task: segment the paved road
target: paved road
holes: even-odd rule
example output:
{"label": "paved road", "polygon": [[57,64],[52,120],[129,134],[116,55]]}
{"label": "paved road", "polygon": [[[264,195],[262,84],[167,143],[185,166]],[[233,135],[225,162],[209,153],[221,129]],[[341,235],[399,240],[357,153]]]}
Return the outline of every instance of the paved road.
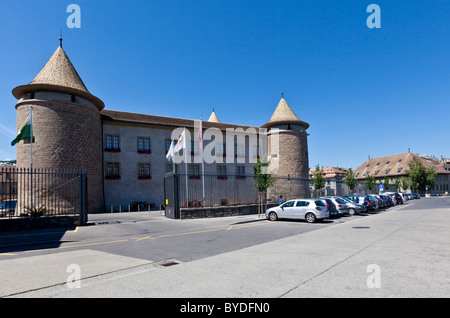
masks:
{"label": "paved road", "polygon": [[[48,250],[36,249],[7,251],[0,255],[0,295],[6,297],[201,297],[263,297],[267,298],[290,297],[450,297],[450,283],[450,198],[430,198],[411,202],[407,205],[372,215],[343,218],[335,222],[311,225],[301,222],[267,222],[248,218],[180,221],[170,221],[184,231],[175,233],[165,219],[125,223],[143,227],[145,223],[155,223],[155,230],[143,231],[130,238],[129,229],[117,234],[108,241],[96,231],[96,238],[84,233],[86,241],[66,242]],[[173,254],[160,255],[164,260],[171,255],[188,255],[180,252],[190,244],[190,253],[200,251],[188,259],[173,258],[169,265],[150,257],[154,243],[173,248],[174,242],[180,244]],[[80,286],[66,283],[71,273],[81,275]],[[271,237],[252,244],[241,242],[253,236],[262,237],[261,233]],[[65,233],[62,238],[67,239],[88,228],[80,228],[77,232]],[[110,224],[92,225],[102,231]],[[227,250],[218,242],[229,242]],[[208,252],[201,251],[208,244]],[[166,228],[159,223],[168,224]]]}
{"label": "paved road", "polygon": [[158,212],[150,212],[111,214],[98,214],[90,216],[89,226],[69,229],[52,229],[14,233],[0,233],[0,245],[3,259],[10,259],[26,257],[33,255],[46,255],[70,250],[76,250],[88,248],[104,252],[156,262],[160,262],[171,259],[177,259],[183,262],[191,261],[287,237],[333,225],[386,212],[382,210],[379,212],[348,217],[330,219],[318,224],[309,224],[304,221],[294,220],[285,220],[277,222],[271,222],[262,217],[255,215],[210,219],[174,220],[166,218]]}

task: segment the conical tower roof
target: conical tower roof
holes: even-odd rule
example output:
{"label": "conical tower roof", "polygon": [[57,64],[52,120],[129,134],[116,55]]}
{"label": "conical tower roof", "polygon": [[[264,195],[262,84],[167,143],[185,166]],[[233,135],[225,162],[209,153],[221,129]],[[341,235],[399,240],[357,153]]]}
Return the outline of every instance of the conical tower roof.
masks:
{"label": "conical tower roof", "polygon": [[287,103],[282,97],[277,107],[270,120],[266,124],[261,127],[264,128],[268,128],[276,125],[285,124],[294,124],[299,125],[306,129],[307,129],[311,126],[309,124],[299,119],[297,116]]}
{"label": "conical tower roof", "polygon": [[213,108],[213,111],[208,121],[209,122],[220,123],[220,121],[215,112]]}
{"label": "conical tower roof", "polygon": [[16,87],[13,91],[13,95],[19,100],[23,94],[38,91],[54,91],[77,95],[91,101],[101,111],[104,107],[104,103],[99,99],[91,94],[88,90],[61,45],[59,46],[50,59],[34,79],[34,80],[27,85]]}

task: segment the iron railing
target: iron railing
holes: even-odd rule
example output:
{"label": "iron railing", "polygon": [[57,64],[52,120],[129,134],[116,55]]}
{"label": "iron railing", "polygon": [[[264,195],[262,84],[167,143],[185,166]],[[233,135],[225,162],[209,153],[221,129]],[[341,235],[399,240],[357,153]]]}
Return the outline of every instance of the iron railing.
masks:
{"label": "iron railing", "polygon": [[87,198],[86,175],[82,170],[76,169],[35,169],[11,167],[1,167],[0,172],[0,218],[16,218],[56,216],[71,215],[80,215],[80,217],[87,213]]}

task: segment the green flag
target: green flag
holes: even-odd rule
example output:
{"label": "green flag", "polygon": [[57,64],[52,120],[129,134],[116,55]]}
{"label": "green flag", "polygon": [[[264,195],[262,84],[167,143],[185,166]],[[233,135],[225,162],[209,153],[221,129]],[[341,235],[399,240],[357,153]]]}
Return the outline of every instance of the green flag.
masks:
{"label": "green flag", "polygon": [[14,146],[22,140],[31,139],[31,126],[32,124],[31,119],[31,115],[29,115],[26,120],[23,124],[18,134],[15,139],[11,142],[11,146]]}

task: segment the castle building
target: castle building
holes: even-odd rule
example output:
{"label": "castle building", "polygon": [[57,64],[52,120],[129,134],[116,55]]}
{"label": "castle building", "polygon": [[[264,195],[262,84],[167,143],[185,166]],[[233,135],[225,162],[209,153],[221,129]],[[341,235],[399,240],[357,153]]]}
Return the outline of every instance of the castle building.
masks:
{"label": "castle building", "polygon": [[[89,213],[108,211],[111,206],[126,206],[135,201],[145,201],[158,206],[164,204],[164,176],[175,168],[177,173],[189,175],[189,185],[198,187],[199,177],[203,172],[200,157],[199,143],[195,131],[196,124],[195,120],[107,110],[102,100],[90,93],[60,44],[50,59],[30,84],[15,87],[13,94],[17,99],[17,127],[21,126],[33,108],[33,139],[17,144],[17,167],[30,167],[31,140],[33,144],[33,168],[44,168],[83,169],[87,175]],[[249,141],[254,133],[259,134],[261,128],[267,129],[269,144],[276,127],[280,144],[277,150],[269,149],[271,165],[277,164],[275,175],[281,179],[273,196],[282,193],[291,197],[310,197],[308,186],[303,183],[291,183],[297,178],[308,180],[308,154],[307,135],[308,124],[300,120],[282,97],[270,121],[262,127],[244,126],[221,123],[214,110],[207,122],[202,122],[203,130],[214,129],[225,135],[229,130],[236,131],[230,146],[228,139],[219,140],[203,138],[205,150],[210,143],[215,143],[213,154],[215,161],[204,165],[204,172],[225,183],[228,175],[236,177],[234,183],[227,184],[238,194],[239,203],[253,203],[257,200],[252,179],[254,162],[268,153],[265,143],[255,144]],[[189,155],[189,164],[173,164],[165,158],[172,143],[176,142],[178,136],[173,133],[176,128],[185,128],[191,135],[190,149],[185,149]],[[228,192],[214,183],[217,191],[223,196]],[[289,179],[289,185],[282,180]],[[227,160],[232,156],[234,161]]]}

